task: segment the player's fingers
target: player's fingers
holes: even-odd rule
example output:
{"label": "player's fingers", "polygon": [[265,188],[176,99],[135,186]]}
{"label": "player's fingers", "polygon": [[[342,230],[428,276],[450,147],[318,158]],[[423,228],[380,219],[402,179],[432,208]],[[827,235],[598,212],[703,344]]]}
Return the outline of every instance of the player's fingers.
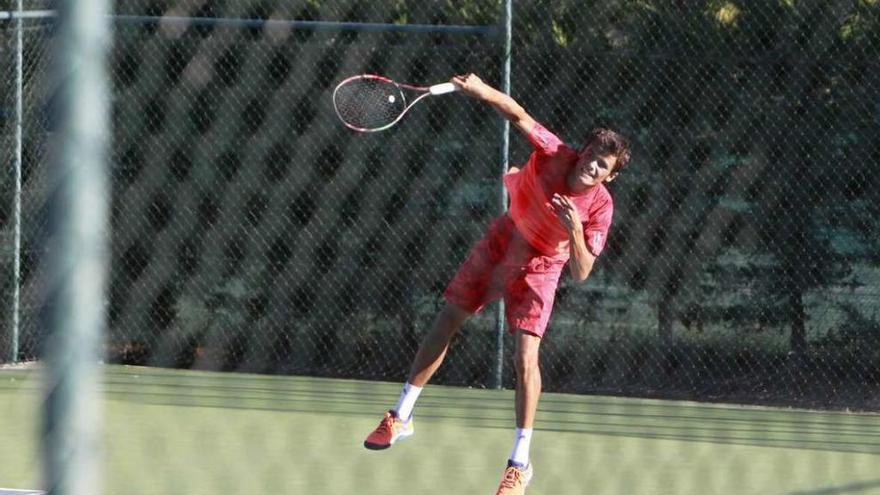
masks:
{"label": "player's fingers", "polygon": [[562,218],[568,216],[569,216],[569,210],[564,207],[559,205],[555,205],[553,209],[554,209],[554,213],[559,217]]}
{"label": "player's fingers", "polygon": [[475,91],[475,82],[470,78],[470,74],[461,75],[455,76],[452,81],[459,89],[463,91],[467,94],[473,95]]}
{"label": "player's fingers", "polygon": [[562,211],[569,212],[573,210],[573,206],[567,203],[560,199],[555,202],[555,206],[557,210]]}

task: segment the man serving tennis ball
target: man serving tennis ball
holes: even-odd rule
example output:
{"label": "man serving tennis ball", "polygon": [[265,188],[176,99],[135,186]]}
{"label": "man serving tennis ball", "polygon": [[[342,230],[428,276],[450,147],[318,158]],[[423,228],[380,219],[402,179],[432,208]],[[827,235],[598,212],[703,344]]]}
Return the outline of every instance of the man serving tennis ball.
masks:
{"label": "man serving tennis ball", "polygon": [[365,448],[377,450],[388,448],[396,441],[414,434],[412,411],[419,394],[443,361],[451,340],[465,320],[491,301],[503,298],[508,329],[515,339],[516,390],[515,395],[516,429],[514,445],[496,495],[523,494],[532,476],[529,449],[541,386],[538,350],[550,316],[559,279],[566,263],[574,280],[584,281],[590,274],[596,259],[603,249],[612,218],[612,198],[603,183],[612,181],[630,158],[629,143],[620,135],[608,129],[595,129],[589,133],[585,145],[578,150],[571,148],[534,119],[512,98],[486,84],[473,73],[454,77],[450,80],[460,91],[493,107],[527,137],[534,148],[527,162],[520,167],[510,167],[503,179],[510,197],[509,211],[493,220],[485,235],[474,247],[444,292],[446,302],[419,348],[399,400],[364,442]]}

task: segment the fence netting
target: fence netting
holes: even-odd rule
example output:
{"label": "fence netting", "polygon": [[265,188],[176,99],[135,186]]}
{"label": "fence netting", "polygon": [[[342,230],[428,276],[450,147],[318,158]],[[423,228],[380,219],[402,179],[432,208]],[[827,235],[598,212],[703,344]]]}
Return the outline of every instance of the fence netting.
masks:
{"label": "fence netting", "polygon": [[[402,381],[419,342],[442,304],[442,289],[501,206],[501,118],[489,108],[458,94],[428,98],[389,131],[359,135],[341,125],[332,110],[331,93],[338,81],[358,73],[377,73],[415,85],[444,82],[454,74],[473,72],[499,87],[505,53],[498,2],[236,1],[119,1],[114,8],[112,58],[112,253],[105,355],[112,362],[157,366]],[[874,1],[677,2],[518,2],[514,7],[511,94],[539,121],[576,146],[592,126],[609,125],[633,140],[633,161],[610,187],[616,210],[607,246],[588,282],[578,285],[563,275],[541,357],[546,391],[660,396],[869,409],[880,407],[880,250],[877,164],[880,157],[880,14]],[[37,359],[41,352],[39,260],[47,194],[44,178],[51,98],[45,55],[52,37],[49,22],[28,19],[24,30],[19,359]],[[495,310],[490,306],[466,324],[434,382],[483,387],[494,382]],[[0,181],[3,361],[11,358],[15,220],[15,169],[7,165]],[[16,25],[2,21],[2,152],[5,164],[15,163]],[[492,26],[488,32],[388,31],[295,26],[291,20],[406,25]],[[525,162],[529,144],[512,130],[510,164]],[[515,377],[506,358],[502,384],[510,388]]]}
{"label": "fence netting", "polygon": [[[17,340],[20,360],[38,356],[40,296],[39,292],[41,243],[45,235],[47,219],[45,214],[50,190],[47,180],[48,140],[50,135],[51,91],[48,75],[51,30],[45,22],[24,21],[19,38],[14,21],[4,21],[0,33],[0,58],[2,94],[0,116],[1,150],[4,172],[0,178],[0,236],[0,295],[4,303],[0,315],[2,340],[0,361],[7,362],[13,360],[13,341]],[[18,316],[17,339],[15,329],[15,312]]]}

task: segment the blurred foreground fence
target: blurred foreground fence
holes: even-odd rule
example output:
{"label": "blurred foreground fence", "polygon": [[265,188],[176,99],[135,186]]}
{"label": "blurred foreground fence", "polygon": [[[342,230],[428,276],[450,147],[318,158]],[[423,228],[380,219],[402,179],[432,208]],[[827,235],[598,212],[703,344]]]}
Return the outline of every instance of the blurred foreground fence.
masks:
{"label": "blurred foreground fence", "polygon": [[[498,115],[461,95],[430,99],[389,132],[359,136],[337,123],[329,97],[336,82],[354,73],[375,72],[413,83],[442,82],[455,73],[474,72],[497,86],[503,62],[498,2],[238,1],[118,1],[113,25],[112,264],[106,356],[112,361],[162,366],[402,380],[419,341],[439,308],[443,286],[500,207]],[[534,116],[574,145],[595,124],[611,125],[634,140],[634,162],[611,187],[617,209],[607,250],[585,285],[563,280],[542,356],[546,389],[569,392],[650,395],[880,410],[880,183],[877,172],[880,159],[880,6],[876,1],[574,1],[517,2],[513,17],[512,93]],[[3,159],[6,171],[0,178],[0,247],[3,359],[32,359],[40,356],[41,240],[45,219],[48,119],[53,104],[45,54],[51,34],[51,17],[24,20],[19,52],[17,23],[0,19]],[[484,387],[492,381],[494,313],[487,310],[466,324],[436,382]],[[411,25],[490,26],[494,29],[453,32],[331,28],[333,22]],[[522,138],[512,136],[511,163],[524,162],[530,149]],[[16,172],[19,121],[21,125],[21,194]],[[20,79],[22,118],[15,111]]]}

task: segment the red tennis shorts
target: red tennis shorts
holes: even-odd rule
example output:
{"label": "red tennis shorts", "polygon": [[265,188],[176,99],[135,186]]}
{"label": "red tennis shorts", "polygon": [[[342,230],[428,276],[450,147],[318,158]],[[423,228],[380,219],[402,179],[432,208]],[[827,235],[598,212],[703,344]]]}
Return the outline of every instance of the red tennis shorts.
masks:
{"label": "red tennis shorts", "polygon": [[505,314],[509,332],[513,333],[517,330],[523,330],[540,337],[544,334],[551,314],[559,279],[566,261],[543,255],[528,244],[518,232],[511,218],[505,214],[495,219],[484,236],[473,248],[443,293],[447,301],[473,313],[480,311],[487,303],[503,298],[505,305]]}

